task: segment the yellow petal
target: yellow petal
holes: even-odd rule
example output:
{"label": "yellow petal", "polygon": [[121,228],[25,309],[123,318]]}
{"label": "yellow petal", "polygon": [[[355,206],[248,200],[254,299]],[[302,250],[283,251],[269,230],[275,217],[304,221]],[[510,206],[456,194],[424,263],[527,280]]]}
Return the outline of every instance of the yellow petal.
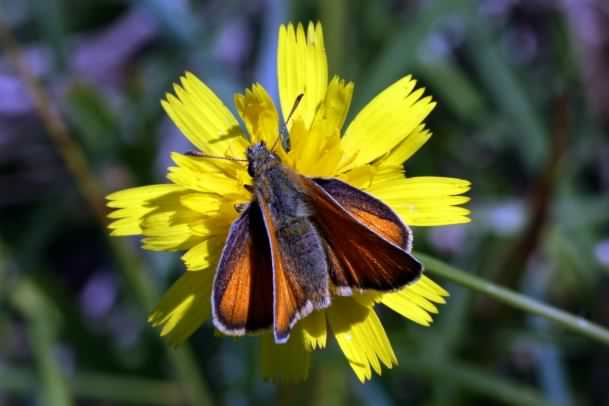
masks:
{"label": "yellow petal", "polygon": [[384,168],[376,174],[368,191],[395,210],[405,223],[415,226],[432,226],[465,223],[469,222],[469,210],[458,206],[469,201],[468,196],[458,196],[470,190],[470,182],[455,178],[433,177],[419,177],[405,178],[400,167]]}
{"label": "yellow petal", "polygon": [[211,288],[213,276],[213,271],[209,269],[205,271],[184,273],[163,296],[159,303],[151,313],[148,320],[154,327],[161,327],[161,336],[165,336],[171,345],[178,345],[186,339],[207,320],[211,317]]}
{"label": "yellow petal", "polygon": [[142,248],[154,251],[176,251],[188,249],[201,241],[200,237],[193,234],[193,233],[188,223],[174,223],[173,219],[174,213],[168,212],[163,212],[146,217],[142,222],[142,226],[144,238],[142,240]]}
{"label": "yellow petal", "polygon": [[350,297],[359,303],[359,304],[368,308],[372,308],[376,302],[378,302],[382,293],[374,291],[368,290],[369,291],[356,292]]}
{"label": "yellow petal", "polygon": [[292,126],[290,133],[293,141],[290,156],[290,166],[296,170],[296,172],[302,175],[312,177],[329,177],[333,176],[342,152],[340,148],[340,134],[336,128],[325,132],[314,129],[307,131],[304,126],[298,125],[303,122],[300,120]]}
{"label": "yellow petal", "polygon": [[359,380],[363,382],[370,379],[373,369],[377,374],[381,374],[381,361],[388,369],[397,364],[397,359],[384,330],[374,310],[360,304],[351,298],[335,297],[332,306],[327,310],[328,320],[336,337],[338,344],[351,366]]}
{"label": "yellow petal", "polygon": [[141,217],[155,209],[150,207],[145,207],[137,206],[135,207],[129,207],[125,208],[117,209],[109,213],[107,216],[110,219],[121,219],[126,218]]}
{"label": "yellow petal", "polygon": [[435,303],[442,304],[446,302],[445,298],[449,295],[447,291],[428,278],[424,275],[422,275],[417,281],[410,285],[404,288],[405,289],[425,298]]}
{"label": "yellow petal", "polygon": [[166,94],[166,99],[161,102],[163,107],[172,120],[189,140],[200,150],[208,154],[220,156],[241,153],[245,150],[247,143],[243,137],[238,123],[231,113],[218,97],[202,82],[188,71],[181,79],[181,85],[175,83],[174,88],[177,97],[171,94]]}
{"label": "yellow petal", "polygon": [[208,238],[189,249],[182,257],[182,259],[185,264],[188,271],[195,271],[206,270],[213,264],[217,262],[224,244],[225,238],[223,235],[218,237],[212,237]]}
{"label": "yellow petal", "polygon": [[339,77],[334,75],[328,86],[323,102],[319,107],[314,117],[313,127],[319,126],[321,132],[328,131],[335,129],[341,130],[350,107],[354,86],[354,82],[347,82]]}
{"label": "yellow petal", "polygon": [[326,320],[325,311],[321,310],[319,311],[315,311],[304,319],[300,321],[303,330],[305,347],[310,351],[325,348],[327,335]]}
{"label": "yellow petal", "polygon": [[407,288],[407,287],[395,292],[383,294],[380,299],[381,303],[382,303],[403,316],[423,326],[429,326],[433,320],[429,313],[438,313],[437,308],[422,296]]}
{"label": "yellow petal", "polygon": [[294,124],[291,130],[292,151],[290,155],[292,157],[291,166],[299,173],[306,176],[329,177],[335,175],[337,165],[342,155],[340,132],[350,105],[354,85],[346,82],[335,76],[328,86],[326,94],[316,111],[313,122],[309,131],[300,131],[300,127]]}
{"label": "yellow petal", "polygon": [[108,217],[115,220],[108,226],[112,230],[111,235],[116,236],[124,236],[131,235],[146,234],[146,228],[144,225],[150,216],[162,216],[164,212],[174,212],[178,209],[180,197],[187,191],[184,188],[176,185],[152,185],[148,186],[128,189],[113,193],[107,196],[108,201],[108,206],[118,208],[110,213]]}
{"label": "yellow petal", "polygon": [[372,185],[373,179],[376,173],[376,168],[371,165],[364,165],[355,168],[347,172],[340,174],[339,178],[349,184],[353,186],[361,189],[366,190]]}
{"label": "yellow petal", "polygon": [[274,104],[269,94],[260,84],[256,83],[250,89],[246,89],[245,94],[235,94],[235,104],[251,138],[251,143],[255,143],[263,141],[270,147],[274,145],[279,136],[279,123],[278,114]]}
{"label": "yellow petal", "polygon": [[[170,167],[167,178],[173,182],[186,188],[206,193],[214,193],[219,195],[226,199],[241,200],[248,200],[250,195],[244,187],[244,181],[250,177],[246,177],[246,168],[245,164],[233,163],[231,168],[226,163],[220,170],[216,165],[211,163],[212,159],[195,159],[181,154],[173,153],[171,157],[177,165],[176,167]],[[229,176],[225,171],[231,171],[233,176]]]}
{"label": "yellow petal", "polygon": [[317,164],[308,166],[307,171],[311,177],[334,177],[336,174],[336,169],[343,153],[341,145],[341,137],[339,132],[337,130],[328,133],[326,137],[326,142],[321,153],[320,157],[316,160]]}
{"label": "yellow petal", "polygon": [[[429,293],[430,292],[438,295],[442,297],[448,297],[450,293],[425,275],[422,275],[417,282],[412,286],[418,286],[424,289]],[[427,297],[431,299],[431,296],[425,296]],[[440,301],[439,303],[444,303]]]}
{"label": "yellow petal", "polygon": [[119,209],[109,213],[108,217],[114,220],[107,226],[111,231],[110,236],[129,236],[142,234],[141,222],[144,217],[156,209],[152,207],[128,207],[130,208]]}
{"label": "yellow petal", "polygon": [[428,300],[424,296],[420,295],[414,291],[409,289],[406,287],[399,291],[394,294],[400,294],[405,297],[413,303],[424,310],[429,313],[437,314],[438,310],[436,306]]}
{"label": "yellow petal", "polygon": [[[407,178],[403,176],[401,168],[394,168],[389,171],[384,171],[384,173],[379,173],[375,176],[373,184],[370,189],[378,194],[382,194],[384,198],[396,198],[409,199],[424,198],[460,195],[469,191],[471,184],[469,181],[455,178],[424,176]],[[395,178],[391,177],[396,174]]]}
{"label": "yellow petal", "polygon": [[218,214],[226,200],[221,198],[218,194],[212,193],[188,193],[180,196],[180,203],[187,208],[204,216],[214,216]]}
{"label": "yellow petal", "polygon": [[433,319],[430,314],[401,295],[394,293],[382,295],[381,302],[383,304],[404,317],[422,326],[430,326]]}
{"label": "yellow petal", "polygon": [[310,352],[306,349],[302,328],[297,324],[291,334],[287,343],[283,344],[275,344],[271,331],[261,336],[261,365],[263,378],[275,382],[297,382],[305,380],[308,375],[310,360]]}
{"label": "yellow petal", "polygon": [[435,106],[430,97],[422,97],[424,89],[413,91],[416,82],[407,76],[388,87],[371,101],[355,118],[346,130],[342,145],[344,150],[343,162],[341,166],[343,171],[373,161],[391,150],[420,125],[423,120]]}
{"label": "yellow petal", "polygon": [[425,129],[424,125],[421,125],[408,135],[392,150],[375,165],[378,166],[398,166],[402,164],[406,161],[424,145],[431,136],[431,132]]}
{"label": "yellow petal", "polygon": [[278,44],[277,68],[279,91],[282,112],[285,119],[291,110],[298,95],[305,94],[301,103],[293,117],[302,117],[307,128],[309,128],[315,115],[316,110],[319,104],[323,99],[326,92],[328,77],[327,59],[324,44],[322,28],[320,23],[315,24],[309,23],[306,35],[303,26],[299,23],[296,30],[292,24],[280,26]]}
{"label": "yellow petal", "polygon": [[[281,156],[282,161],[288,166],[295,169],[300,173],[306,176],[309,176],[309,174],[302,172],[302,169],[297,169],[302,166],[299,162],[307,148],[307,141],[309,137],[309,132],[305,125],[304,120],[299,117],[291,119],[291,126],[289,133],[291,148],[290,152]],[[283,152],[283,148],[278,148],[275,150]]]}
{"label": "yellow petal", "polygon": [[419,209],[414,212],[410,210],[396,210],[397,214],[408,224],[413,226],[426,227],[460,224],[465,224],[470,222],[470,210],[458,207],[449,207],[440,212],[436,210],[425,210]]}
{"label": "yellow petal", "polygon": [[139,207],[144,205],[147,201],[158,198],[171,193],[184,191],[186,189],[176,184],[157,184],[137,187],[122,190],[109,194],[106,198],[108,201],[107,206],[113,208]]}
{"label": "yellow petal", "polygon": [[434,282],[423,274],[416,282],[403,288],[396,292],[384,294],[380,297],[380,302],[405,317],[423,326],[429,326],[433,319],[429,313],[437,313],[437,308],[430,302],[441,303],[445,303],[444,297],[448,296],[448,292]]}
{"label": "yellow petal", "polygon": [[174,152],[171,153],[171,158],[179,167],[185,167],[204,174],[224,175],[229,178],[242,182],[251,179],[247,173],[247,163],[245,160],[245,151],[240,151],[240,154],[227,154],[227,158],[235,158],[238,160],[230,159],[223,159],[222,157],[214,158],[205,156],[195,156],[182,154]]}
{"label": "yellow petal", "polygon": [[174,193],[163,196],[157,199],[152,200],[149,204],[156,208],[153,212],[142,218],[141,223],[142,234],[144,237],[142,241],[143,248],[158,251],[171,251],[187,249],[201,241],[201,235],[193,232],[192,225],[196,224],[202,220],[200,214],[189,209],[182,205],[180,201],[183,194],[179,193]]}

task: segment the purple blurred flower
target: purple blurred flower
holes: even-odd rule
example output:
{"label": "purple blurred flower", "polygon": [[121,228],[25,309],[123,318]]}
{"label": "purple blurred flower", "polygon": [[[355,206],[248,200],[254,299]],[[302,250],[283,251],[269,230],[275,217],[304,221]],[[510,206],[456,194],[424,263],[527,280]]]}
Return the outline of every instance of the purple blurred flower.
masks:
{"label": "purple blurred flower", "polygon": [[88,317],[92,319],[100,319],[109,313],[115,303],[117,295],[117,282],[115,276],[108,272],[98,272],[91,277],[85,286],[81,293],[80,300],[83,313]]}
{"label": "purple blurred flower", "polygon": [[239,18],[226,23],[219,36],[214,48],[214,53],[221,63],[230,65],[237,67],[243,62],[250,52],[251,46],[251,38],[252,34],[249,32],[245,19]]}
{"label": "purple blurred flower", "polygon": [[439,251],[445,253],[453,254],[459,251],[463,248],[466,238],[466,226],[462,225],[451,225],[453,226],[438,227],[431,229],[428,235],[428,239],[431,245]]}
{"label": "purple blurred flower", "polygon": [[605,239],[596,244],[594,251],[595,257],[602,266],[609,267],[609,239]]}

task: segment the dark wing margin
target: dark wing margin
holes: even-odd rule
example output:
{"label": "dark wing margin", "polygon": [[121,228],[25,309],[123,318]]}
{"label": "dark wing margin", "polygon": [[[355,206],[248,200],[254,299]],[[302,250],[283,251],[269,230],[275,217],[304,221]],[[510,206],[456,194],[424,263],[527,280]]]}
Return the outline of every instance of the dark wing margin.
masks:
{"label": "dark wing margin", "polygon": [[252,202],[241,214],[239,218],[231,225],[214,278],[212,294],[212,313],[214,325],[223,333],[229,335],[241,335],[271,327],[273,320],[273,289],[271,255],[270,248],[260,208],[256,202]]}
{"label": "dark wing margin", "polygon": [[334,179],[311,179],[302,177],[302,182],[314,208],[314,220],[325,241],[331,278],[338,295],[351,295],[353,289],[358,290],[392,291],[416,281],[422,273],[423,265],[409,253],[411,242],[411,232],[388,207],[377,199],[342,182]]}

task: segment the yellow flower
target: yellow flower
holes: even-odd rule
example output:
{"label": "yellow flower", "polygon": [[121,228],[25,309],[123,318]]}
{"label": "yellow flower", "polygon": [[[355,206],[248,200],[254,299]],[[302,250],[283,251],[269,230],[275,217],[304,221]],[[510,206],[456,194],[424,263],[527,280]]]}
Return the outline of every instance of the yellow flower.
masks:
{"label": "yellow flower", "polygon": [[[281,110],[285,119],[299,94],[305,95],[289,123],[291,150],[287,153],[280,148],[275,149],[283,163],[302,175],[313,177],[335,177],[371,194],[391,207],[407,225],[432,226],[469,222],[469,210],[458,206],[469,201],[463,194],[471,188],[469,181],[439,177],[405,177],[402,164],[432,136],[422,122],[435,106],[430,97],[423,97],[423,89],[415,89],[416,82],[409,76],[402,78],[374,98],[342,132],[343,124],[349,108],[354,85],[337,77],[328,81],[327,62],[321,25],[310,23],[305,31],[302,25],[280,26],[277,65]],[[252,195],[244,186],[252,183],[245,164],[235,160],[213,159],[173,153],[174,167],[169,168],[168,179],[173,183],[145,186],[120,191],[109,195],[112,236],[142,235],[144,249],[160,251],[186,251],[182,258],[187,270],[165,294],[148,319],[174,346],[184,341],[210,317],[212,282],[217,262],[231,223],[239,216],[235,206],[252,200]],[[389,368],[397,364],[396,356],[374,309],[378,302],[420,325],[428,326],[432,320],[430,313],[438,313],[434,303],[443,303],[448,293],[424,274],[418,281],[396,292],[386,293],[357,293],[350,297],[333,297],[331,307],[315,312],[298,322],[286,344],[275,344],[271,331],[261,335],[261,357],[263,376],[273,380],[297,381],[306,378],[311,351],[324,348],[330,330],[359,380],[370,380],[373,371],[380,374],[382,364]],[[235,97],[235,104],[247,132],[243,131],[236,119],[212,91],[191,73],[186,73],[162,103],[169,116],[196,148],[208,155],[243,159],[248,146],[261,140],[271,147],[278,139],[279,115],[268,92],[258,83]]]}

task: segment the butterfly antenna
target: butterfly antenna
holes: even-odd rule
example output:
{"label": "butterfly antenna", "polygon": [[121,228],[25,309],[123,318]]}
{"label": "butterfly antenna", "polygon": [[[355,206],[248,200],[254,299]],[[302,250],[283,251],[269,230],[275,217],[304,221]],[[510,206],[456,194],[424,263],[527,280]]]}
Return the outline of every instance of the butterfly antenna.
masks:
{"label": "butterfly antenna", "polygon": [[209,155],[204,153],[200,151],[189,151],[184,153],[184,155],[195,157],[198,157],[212,159],[218,159],[231,161],[240,162],[248,162],[247,159],[241,159],[232,157],[220,156]]}
{"label": "butterfly antenna", "polygon": [[301,101],[305,93],[300,93],[296,98],[290,111],[284,123],[280,124],[279,135],[273,146],[271,149],[272,152],[274,150],[279,140],[281,140],[282,146],[286,152],[290,151],[291,147],[290,142],[289,133],[287,125],[295,112]]}

